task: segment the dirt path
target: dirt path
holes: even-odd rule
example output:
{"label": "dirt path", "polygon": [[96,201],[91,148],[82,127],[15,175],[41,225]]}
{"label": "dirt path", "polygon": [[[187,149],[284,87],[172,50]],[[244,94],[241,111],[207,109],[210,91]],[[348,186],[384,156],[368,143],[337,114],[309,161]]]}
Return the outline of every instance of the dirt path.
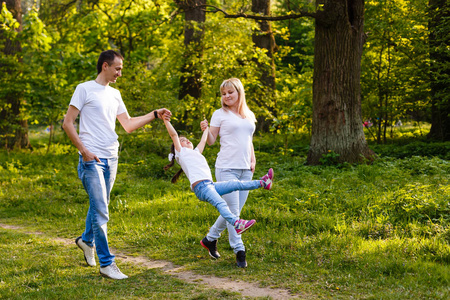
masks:
{"label": "dirt path", "polygon": [[[163,272],[171,275],[189,283],[202,284],[209,288],[226,290],[239,293],[243,296],[248,297],[268,297],[279,300],[290,299],[300,299],[296,296],[291,295],[289,291],[284,289],[260,288],[257,283],[252,283],[241,281],[236,281],[225,278],[210,276],[200,275],[184,269],[183,266],[176,266],[168,261],[162,261],[150,260],[145,257],[141,256],[136,257],[127,255],[115,249],[112,249],[118,260],[131,263],[136,265],[143,266],[149,269],[159,269]],[[45,233],[39,232],[30,232],[21,227],[3,224],[0,224],[1,228],[13,230],[19,230],[24,233],[38,235],[42,235]],[[74,246],[74,241],[70,239],[56,238],[49,237],[55,241],[60,242],[66,245]]]}

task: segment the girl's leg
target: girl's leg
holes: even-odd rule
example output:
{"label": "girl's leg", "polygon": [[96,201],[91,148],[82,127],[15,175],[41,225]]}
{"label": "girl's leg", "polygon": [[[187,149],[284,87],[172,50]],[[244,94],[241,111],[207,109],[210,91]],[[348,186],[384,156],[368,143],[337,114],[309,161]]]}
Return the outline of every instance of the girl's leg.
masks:
{"label": "girl's leg", "polygon": [[206,201],[213,205],[218,210],[220,214],[230,225],[234,230],[234,224],[240,219],[232,213],[224,199],[218,194],[214,186],[213,182],[204,181],[200,183],[194,188],[194,192],[198,198],[202,201]]}
{"label": "girl's leg", "polygon": [[220,196],[221,195],[222,195],[230,193],[236,191],[247,191],[257,189],[261,187],[262,187],[261,182],[260,180],[245,181],[233,180],[231,181],[223,181],[214,183],[216,190]]}

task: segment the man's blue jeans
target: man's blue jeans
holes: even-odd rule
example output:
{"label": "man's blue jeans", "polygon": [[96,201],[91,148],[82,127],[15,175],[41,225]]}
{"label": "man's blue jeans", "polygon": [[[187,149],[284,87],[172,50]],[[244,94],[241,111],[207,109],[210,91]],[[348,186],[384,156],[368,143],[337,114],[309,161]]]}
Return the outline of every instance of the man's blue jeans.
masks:
{"label": "man's blue jeans", "polygon": [[114,262],[114,255],[110,253],[107,237],[107,223],[109,219],[109,212],[108,208],[110,197],[110,192],[113,186],[116,177],[118,162],[118,158],[105,159],[100,158],[101,162],[93,161],[85,162],[80,154],[78,169],[78,175],[82,183],[84,188],[89,196],[89,208],[86,219],[86,228],[82,235],[82,240],[89,246],[95,245],[101,268],[107,266]]}
{"label": "man's blue jeans", "polygon": [[260,180],[246,181],[238,181],[238,180],[218,182],[213,182],[209,180],[205,180],[197,184],[194,188],[194,192],[198,198],[202,201],[206,201],[213,205],[219,212],[222,217],[226,220],[233,226],[236,221],[239,220],[239,217],[233,214],[230,210],[225,200],[221,196],[228,193],[239,190],[253,190],[261,187],[261,183]]}

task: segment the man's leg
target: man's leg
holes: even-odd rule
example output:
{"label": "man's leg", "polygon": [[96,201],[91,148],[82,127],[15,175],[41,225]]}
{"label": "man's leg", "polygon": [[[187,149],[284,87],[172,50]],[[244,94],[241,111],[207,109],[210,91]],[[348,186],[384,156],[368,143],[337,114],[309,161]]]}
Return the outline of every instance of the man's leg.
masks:
{"label": "man's leg", "polygon": [[89,196],[89,201],[90,205],[86,222],[86,229],[82,236],[82,240],[89,244],[95,243],[97,253],[101,267],[107,266],[114,262],[114,255],[111,254],[109,250],[107,238],[107,223],[109,219],[108,202],[109,204],[107,185],[105,181],[105,174],[109,173],[106,161],[102,159],[101,163],[94,161],[86,162],[82,162],[82,181],[86,191]]}

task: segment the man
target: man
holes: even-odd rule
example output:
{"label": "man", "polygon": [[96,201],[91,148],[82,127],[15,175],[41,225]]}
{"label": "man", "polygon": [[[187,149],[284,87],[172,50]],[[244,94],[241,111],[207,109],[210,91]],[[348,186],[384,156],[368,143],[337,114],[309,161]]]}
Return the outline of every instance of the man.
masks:
{"label": "man", "polygon": [[[123,58],[120,54],[112,50],[108,50],[101,53],[97,63],[98,76],[95,80],[85,82],[78,85],[73,95],[65,118],[63,123],[63,127],[69,137],[78,150],[80,155],[78,169],[78,175],[89,197],[89,209],[87,214],[85,232],[74,241],[84,253],[85,260],[89,266],[96,266],[94,249],[96,250],[100,265],[100,274],[111,279],[124,279],[128,277],[119,270],[114,260],[114,255],[110,253],[107,237],[107,223],[109,219],[108,207],[110,195],[116,176],[118,161],[118,149],[119,145],[115,131],[115,123],[116,117],[124,129],[129,133],[143,126],[166,113],[171,114],[169,110],[162,108],[145,115],[137,117],[130,117],[127,111],[119,91],[109,86],[109,83],[115,83],[118,77],[122,76]],[[73,123],[80,113],[79,130],[78,135]]]}

